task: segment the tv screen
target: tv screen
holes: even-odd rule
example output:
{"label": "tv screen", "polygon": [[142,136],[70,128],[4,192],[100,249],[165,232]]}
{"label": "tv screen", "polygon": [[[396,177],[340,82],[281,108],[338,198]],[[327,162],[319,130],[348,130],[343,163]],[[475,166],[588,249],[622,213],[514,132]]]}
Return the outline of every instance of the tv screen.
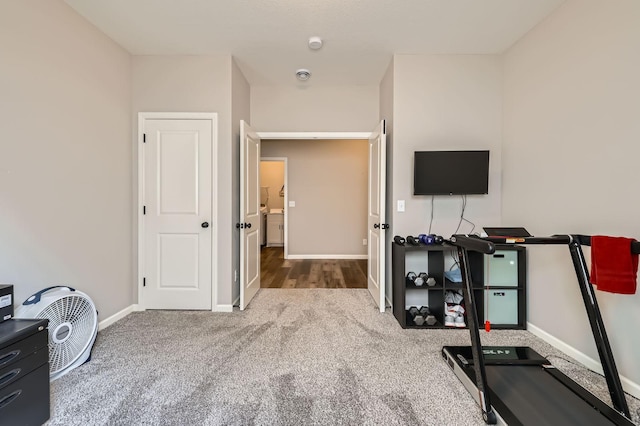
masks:
{"label": "tv screen", "polygon": [[415,151],[414,156],[414,195],[453,195],[488,194],[489,154],[488,149],[478,151]]}

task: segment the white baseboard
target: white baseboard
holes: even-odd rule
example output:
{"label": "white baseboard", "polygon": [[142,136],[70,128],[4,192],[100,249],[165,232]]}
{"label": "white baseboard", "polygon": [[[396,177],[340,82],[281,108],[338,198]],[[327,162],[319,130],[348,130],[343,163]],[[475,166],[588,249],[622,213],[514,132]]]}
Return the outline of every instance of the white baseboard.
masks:
{"label": "white baseboard", "polygon": [[220,305],[215,305],[212,310],[214,312],[233,312],[233,305],[222,305],[218,304]]}
{"label": "white baseboard", "polygon": [[[603,374],[603,370],[600,362],[592,358],[543,330],[528,322],[527,325],[527,330],[533,334],[576,360],[582,364],[587,368],[591,369],[599,374]],[[636,398],[640,398],[640,385],[627,378],[624,376],[620,375],[620,380],[625,391]]]}
{"label": "white baseboard", "polygon": [[359,260],[368,258],[367,254],[363,255],[354,255],[320,254],[297,255],[288,254],[288,259],[297,260],[303,260],[308,259],[312,260],[319,259],[333,259],[346,260],[355,259]]}
{"label": "white baseboard", "polygon": [[136,307],[139,305],[133,304],[111,316],[99,322],[98,327],[98,332],[108,327],[128,315],[132,312],[136,311]]}

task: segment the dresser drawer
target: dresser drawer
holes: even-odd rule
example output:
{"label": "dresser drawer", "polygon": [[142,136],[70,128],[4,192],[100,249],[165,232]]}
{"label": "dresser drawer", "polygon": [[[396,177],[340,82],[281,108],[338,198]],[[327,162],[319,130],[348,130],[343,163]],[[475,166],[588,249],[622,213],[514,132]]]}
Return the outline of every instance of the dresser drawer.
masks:
{"label": "dresser drawer", "polygon": [[49,389],[49,369],[48,364],[45,364],[15,382],[0,390],[0,425],[40,426],[49,419],[50,412]]}
{"label": "dresser drawer", "polygon": [[44,329],[24,339],[18,341],[10,345],[0,349],[0,371],[2,371],[6,368],[11,366],[23,358],[28,356],[43,348],[48,348],[48,330]]}
{"label": "dresser drawer", "polygon": [[3,388],[27,375],[32,371],[44,364],[48,364],[48,348],[42,348],[30,355],[23,357],[16,362],[14,362],[4,368],[0,369],[0,393]]}

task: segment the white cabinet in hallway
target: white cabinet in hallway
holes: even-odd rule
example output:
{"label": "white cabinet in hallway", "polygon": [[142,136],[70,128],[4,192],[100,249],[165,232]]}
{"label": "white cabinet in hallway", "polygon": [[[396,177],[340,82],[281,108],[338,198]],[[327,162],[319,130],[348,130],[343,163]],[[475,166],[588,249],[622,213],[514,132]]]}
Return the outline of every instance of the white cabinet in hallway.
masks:
{"label": "white cabinet in hallway", "polygon": [[284,246],[284,213],[280,212],[281,213],[271,213],[267,214],[266,239],[266,244],[268,247],[277,246]]}

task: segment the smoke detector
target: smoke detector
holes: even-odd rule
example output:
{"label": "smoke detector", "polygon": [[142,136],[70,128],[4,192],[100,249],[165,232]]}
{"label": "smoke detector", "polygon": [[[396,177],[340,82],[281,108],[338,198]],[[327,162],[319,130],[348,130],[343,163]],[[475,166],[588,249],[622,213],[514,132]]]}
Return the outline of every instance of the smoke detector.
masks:
{"label": "smoke detector", "polygon": [[301,81],[307,81],[311,76],[311,72],[307,69],[300,69],[296,71],[296,78]]}
{"label": "smoke detector", "polygon": [[323,43],[322,39],[317,36],[313,36],[309,38],[308,45],[310,49],[314,50],[318,50],[322,47]]}

